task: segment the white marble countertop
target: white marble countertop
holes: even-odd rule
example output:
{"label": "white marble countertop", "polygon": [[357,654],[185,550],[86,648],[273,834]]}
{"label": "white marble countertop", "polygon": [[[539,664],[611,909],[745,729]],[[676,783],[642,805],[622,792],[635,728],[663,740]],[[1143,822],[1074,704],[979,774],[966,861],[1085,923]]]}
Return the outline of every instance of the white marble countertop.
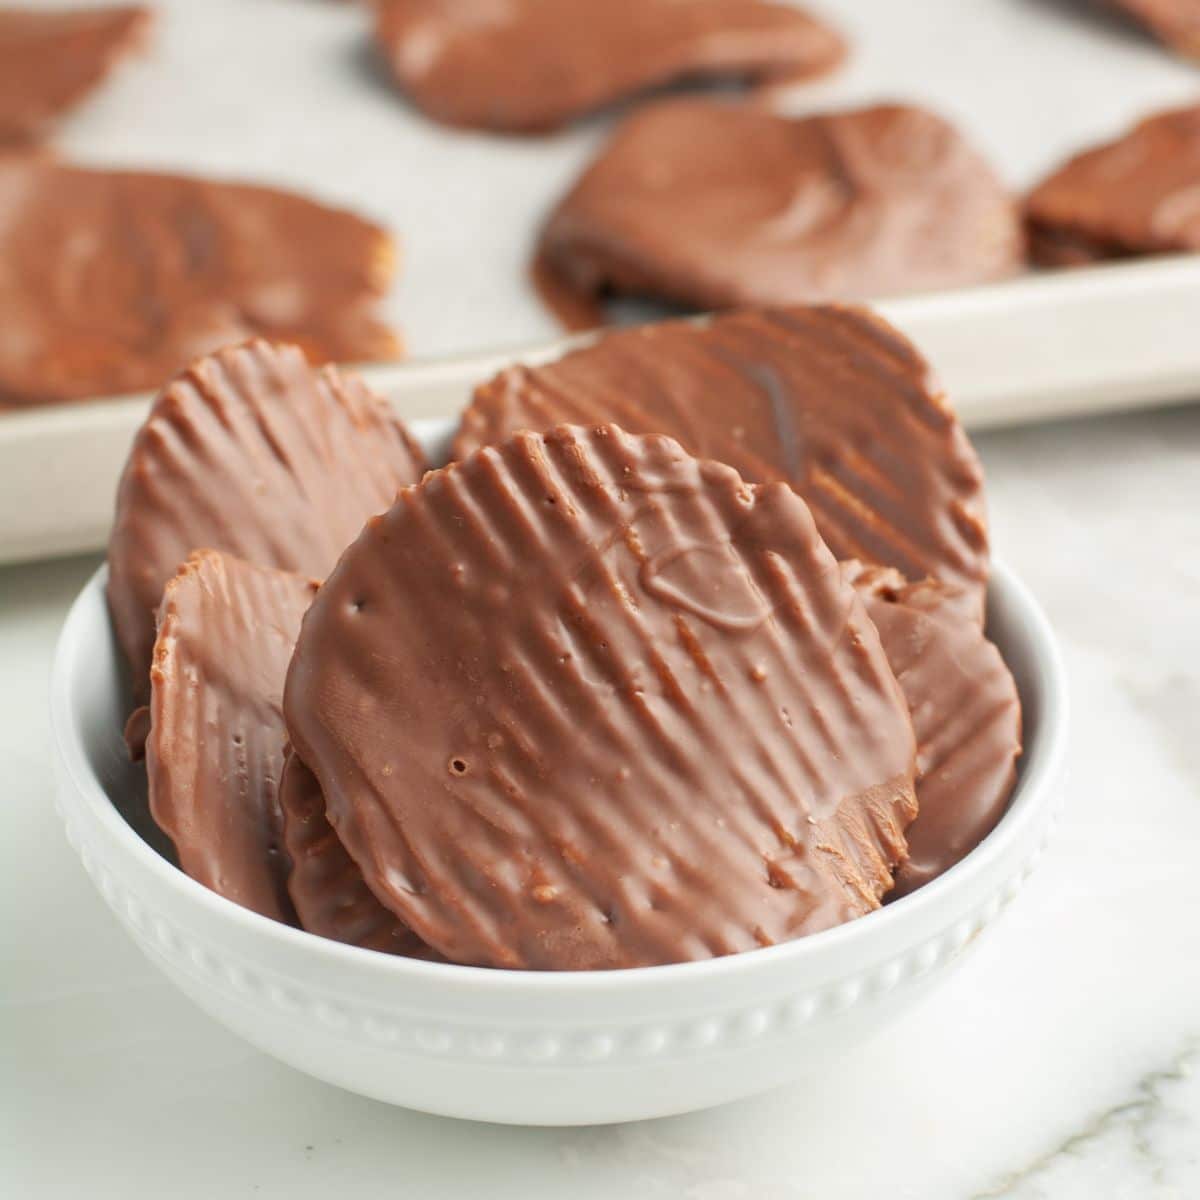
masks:
{"label": "white marble countertop", "polygon": [[308,1079],[249,1048],[190,1006],[136,951],[84,877],[52,812],[46,707],[48,662],[65,608],[96,562],[78,559],[0,572],[0,757],[5,785],[0,817],[0,977],[3,981],[0,1195],[117,1198],[170,1193],[175,1200],[210,1200],[215,1196],[509,1198],[568,1196],[582,1200],[860,1200],[1188,1198],[1200,1195],[1200,550],[1200,407],[982,436],[997,549],[1036,590],[1061,635],[1073,689],[1074,724],[1067,812],[1049,853],[1010,911],[938,993],[884,1037],[804,1084],[708,1113],[619,1128],[546,1131],[468,1125],[388,1108]]}
{"label": "white marble countertop", "polygon": [[[51,807],[46,688],[52,646],[67,605],[96,562],[78,559],[0,571],[0,1051],[0,1196],[37,1198],[347,1197],[753,1200],[1182,1198],[1200,1196],[1200,473],[1200,407],[983,435],[997,550],[1029,581],[1060,631],[1072,681],[1074,723],[1068,810],[1052,849],[1011,910],[946,985],[884,1038],[802,1085],[709,1113],[620,1128],[540,1131],[461,1124],[385,1107],[320,1084],[255,1052],[191,1007],[138,953],[100,901],[68,848]],[[408,259],[390,306],[419,356],[536,339],[551,328],[519,280],[534,224],[603,130],[596,124],[546,142],[503,142],[442,132],[402,112],[383,87],[346,88],[361,77],[361,13],[311,0],[171,0],[159,55],[119,75],[63,138],[63,149],[88,160],[188,167],[311,188],[317,162],[322,196],[365,209],[408,235]],[[1087,22],[1067,0],[931,0],[916,7],[885,0],[826,0],[863,44],[852,69],[813,101],[869,94],[925,97],[959,116],[1018,184],[1068,146],[1113,129],[1139,109],[1194,93],[1197,75],[1143,43]],[[288,13],[289,40],[266,52],[259,34]],[[304,103],[248,102],[246,79],[265,97],[290,87]],[[335,99],[351,105],[342,127],[317,119]],[[171,104],[146,105],[149,84],[173,95]]]}

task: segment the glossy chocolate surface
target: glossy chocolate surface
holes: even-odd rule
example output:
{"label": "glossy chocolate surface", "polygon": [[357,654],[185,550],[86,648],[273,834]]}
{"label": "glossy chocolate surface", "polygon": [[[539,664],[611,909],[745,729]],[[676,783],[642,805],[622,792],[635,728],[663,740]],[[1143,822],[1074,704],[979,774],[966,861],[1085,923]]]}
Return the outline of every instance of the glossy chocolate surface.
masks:
{"label": "glossy chocolate surface", "polygon": [[34,154],[0,157],[0,308],[6,325],[0,343],[0,408],[108,396],[158,388],[195,357],[258,334],[300,344],[314,361],[361,361],[398,357],[401,347],[395,335],[374,316],[374,308],[392,275],[393,249],[385,231],[355,216],[279,190],[188,177],[65,166]]}
{"label": "glossy chocolate surface", "polygon": [[1200,251],[1200,104],[1151,115],[1115,140],[1076,155],[1036,187],[1027,198],[1026,211],[1031,233],[1031,253],[1043,265],[1064,265],[1139,254]]}
{"label": "glossy chocolate surface", "polygon": [[352,374],[310,366],[298,348],[257,341],[226,349],[194,363],[162,391],[137,435],[118,488],[115,519],[108,550],[108,600],[119,642],[129,663],[135,700],[144,700],[155,634],[154,619],[165,585],[192,551],[203,548],[221,549],[255,563],[322,579],[369,516],[388,508],[398,488],[417,480],[425,468],[423,455],[389,407]]}
{"label": "glossy chocolate surface", "polygon": [[365,528],[327,580],[303,625],[284,694],[289,740],[319,781],[331,822],[375,895],[434,948],[456,962],[547,969],[614,968],[702,958],[768,945],[832,926],[877,907],[905,853],[904,830],[915,814],[913,735],[906,705],[865,609],[822,541],[805,503],[786,484],[747,485],[726,465],[694,460],[669,438],[632,436],[611,425],[524,434],[429,475]]}
{"label": "glossy chocolate surface", "polygon": [[412,957],[433,958],[438,956],[377,900],[365,883],[361,870],[348,854],[326,816],[325,803],[318,781],[289,748],[278,790],[283,823],[283,840],[289,862],[288,890],[302,928],[317,935],[379,951]]}
{"label": "glossy chocolate surface", "polygon": [[26,7],[0,8],[0,144],[32,142],[49,134],[58,119],[100,85],[121,57],[145,40],[152,23],[151,9],[139,6],[54,10]]}
{"label": "glossy chocolate surface", "polygon": [[403,0],[378,0],[376,41],[399,88],[430,116],[450,124],[519,132],[543,132],[638,91],[683,80],[717,78],[794,81],[827,72],[841,61],[846,48],[838,33],[800,8],[767,0]]}
{"label": "glossy chocolate surface", "polygon": [[896,566],[909,578],[932,576],[967,589],[981,619],[989,563],[981,464],[927,363],[900,333],[865,310],[831,307],[797,307],[723,315],[705,324],[677,322],[611,333],[593,344],[540,367],[511,367],[478,388],[453,446],[457,458],[524,428],[543,430],[561,422],[613,421],[631,433],[666,433],[694,454],[731,464],[747,481],[787,480],[805,497],[820,531],[835,556]]}
{"label": "glossy chocolate surface", "polygon": [[584,300],[615,292],[647,296],[703,310],[835,300],[856,300],[981,283],[1011,275],[1020,268],[1025,253],[1018,206],[986,162],[949,123],[929,111],[897,104],[794,118],[754,106],[680,99],[648,106],[627,118],[545,222],[538,248],[538,272]]}
{"label": "glossy chocolate surface", "polygon": [[286,866],[277,793],[285,741],[280,704],[284,679],[302,617],[318,587],[301,576],[251,564],[208,549],[192,555],[165,587],[151,673],[150,729],[146,749],[150,809],[155,820],[174,842],[182,868],[192,877],[230,900],[280,921],[295,922],[286,887]]}
{"label": "glossy chocolate surface", "polygon": [[961,592],[931,580],[908,584],[896,571],[846,563],[842,570],[862,596],[909,706],[917,741],[917,780],[918,816],[907,832],[909,859],[898,869],[895,888],[888,900],[904,896],[945,872],[979,844],[1001,819],[1016,781],[1016,764],[1022,745],[1021,709],[1015,683],[997,648],[985,637]]}

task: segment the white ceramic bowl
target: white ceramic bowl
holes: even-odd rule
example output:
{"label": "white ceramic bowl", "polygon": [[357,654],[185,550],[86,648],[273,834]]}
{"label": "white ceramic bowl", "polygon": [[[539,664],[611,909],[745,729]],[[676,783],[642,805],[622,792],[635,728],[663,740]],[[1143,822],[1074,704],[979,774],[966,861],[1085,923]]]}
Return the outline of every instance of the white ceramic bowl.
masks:
{"label": "white ceramic bowl", "polygon": [[69,839],[104,898],[147,955],[205,1011],[261,1049],[314,1076],[378,1099],[440,1114],[512,1123],[567,1124],[622,1121],[703,1108],[782,1084],[882,1028],[929,989],[1014,896],[1042,851],[1058,807],[1067,721],[1066,689],[1053,633],[1027,590],[1000,564],[995,565],[988,626],[1016,677],[1024,708],[1026,747],[1012,804],[996,830],[962,863],[914,895],[841,927],[784,945],[705,962],[610,972],[542,973],[490,970],[409,960],[342,945],[270,921],[215,895],[170,864],[126,820],[144,801],[144,781],[127,761],[120,731],[124,706],[119,665],[105,606],[103,569],[90,581],[72,608],[61,636],[53,669],[52,708],[60,810]]}

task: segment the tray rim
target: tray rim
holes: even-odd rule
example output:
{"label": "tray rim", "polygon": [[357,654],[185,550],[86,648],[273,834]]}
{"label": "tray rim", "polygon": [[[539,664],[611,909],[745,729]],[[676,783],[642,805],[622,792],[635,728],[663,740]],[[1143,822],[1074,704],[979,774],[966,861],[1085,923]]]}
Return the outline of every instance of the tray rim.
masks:
{"label": "tray rim", "polygon": [[[997,283],[947,291],[925,293],[864,303],[900,328],[945,320],[953,307],[963,319],[991,314],[1027,300],[1048,308],[1075,299],[1081,291],[1090,290],[1102,298],[1105,290],[1126,290],[1139,294],[1156,285],[1194,284],[1200,289],[1200,253],[1182,253],[1090,265],[1073,269],[1025,273]],[[546,340],[486,348],[457,355],[408,358],[396,363],[344,363],[339,366],[358,373],[380,392],[403,396],[424,386],[456,385],[481,380],[515,362],[534,364],[552,360],[616,327],[606,327]],[[0,408],[0,443],[14,434],[29,436],[67,424],[101,428],[147,406],[157,394],[154,390],[76,401]],[[1056,419],[1068,410],[1056,406],[992,418],[958,406],[960,418],[969,429]],[[1159,403],[1162,397],[1140,401],[1132,396],[1123,402],[1077,410],[1087,413]],[[700,313],[671,319],[702,321],[714,314]],[[1200,374],[1190,381],[1200,400]],[[458,415],[451,411],[421,415]],[[1185,391],[1177,398],[1182,402],[1190,398]]]}
{"label": "tray rim", "polygon": [[[1200,400],[1200,254],[1160,257],[1057,272],[1033,273],[983,287],[895,299],[872,306],[909,336],[930,359],[964,425],[971,431]],[[113,495],[128,445],[154,395],[144,394],[0,411],[0,565],[100,549],[106,540]],[[403,419],[456,418],[474,386],[509,363],[546,361],[598,335],[595,331],[539,343],[394,364],[350,366],[390,400]]]}

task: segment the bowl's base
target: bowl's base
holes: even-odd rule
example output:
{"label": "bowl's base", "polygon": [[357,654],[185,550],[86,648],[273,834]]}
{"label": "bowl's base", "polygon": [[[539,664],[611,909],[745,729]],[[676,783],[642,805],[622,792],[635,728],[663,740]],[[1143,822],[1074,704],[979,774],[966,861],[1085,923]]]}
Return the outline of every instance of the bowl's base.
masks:
{"label": "bowl's base", "polygon": [[767,1046],[749,1030],[714,1030],[714,1046],[705,1053],[661,1053],[650,1031],[643,1053],[589,1070],[583,1080],[576,1060],[560,1065],[538,1059],[536,1047],[521,1061],[502,1063],[410,1052],[400,1045],[364,1046],[360,1038],[346,1036],[326,1021],[317,1026],[310,1015],[265,1021],[261,999],[240,1000],[165,961],[131,928],[148,957],[202,1010],[262,1051],[317,1079],[381,1102],[441,1117],[523,1126],[575,1126],[613,1124],[678,1115],[711,1108],[766,1092],[835,1066],[840,1058],[883,1033],[962,957],[961,953],[920,978],[909,979],[877,1003],[859,1001],[841,1014],[827,1014],[810,1027],[801,1026]]}
{"label": "bowl's base", "polygon": [[592,975],[490,971],[394,958],[306,935],[235,906],[186,877],[134,833],[140,807],[120,734],[124,714],[119,665],[99,572],[74,605],[60,641],[51,688],[59,798],[67,835],[101,894],[145,952],[203,1010],[257,1047],[311,1076],[385,1102],[445,1116],[512,1124],[563,1125],[613,1123],[699,1110],[752,1095],[823,1069],[839,1070],[843,1058],[891,1023],[935,984],[1016,893],[1044,846],[1060,797],[1067,697],[1051,631],[1022,586],[997,564],[990,600],[989,628],[1017,679],[1027,723],[1027,748],[1010,811],[975,852],[928,887],[883,910],[796,943],[706,962]]}

